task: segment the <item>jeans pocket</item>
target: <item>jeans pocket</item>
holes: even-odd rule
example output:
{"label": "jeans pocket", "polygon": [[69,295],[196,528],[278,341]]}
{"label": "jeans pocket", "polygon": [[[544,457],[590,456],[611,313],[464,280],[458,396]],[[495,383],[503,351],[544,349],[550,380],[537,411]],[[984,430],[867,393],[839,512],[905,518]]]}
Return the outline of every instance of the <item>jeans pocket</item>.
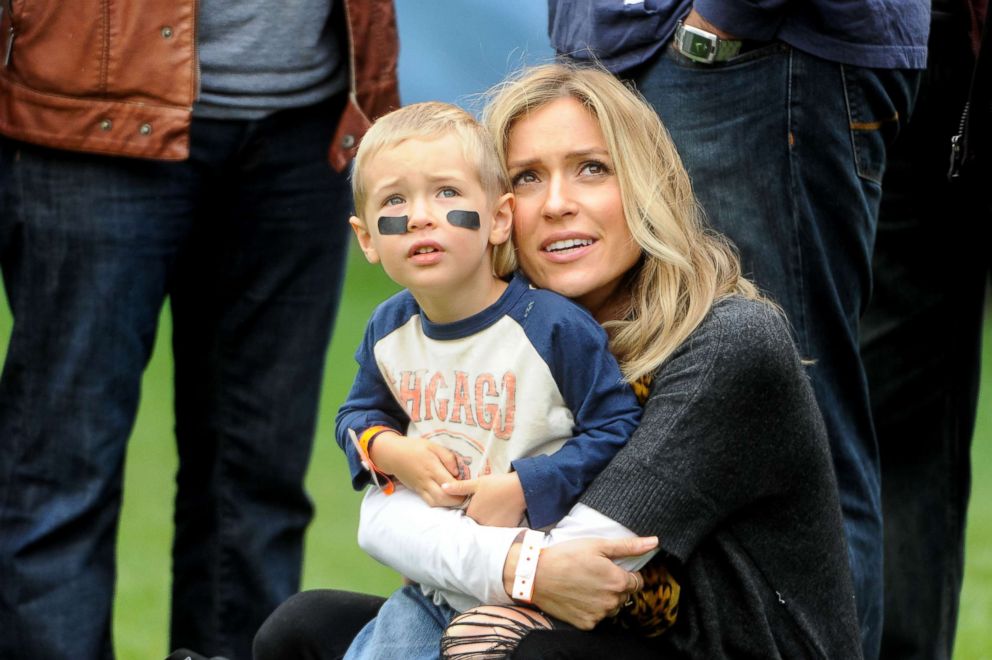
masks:
{"label": "jeans pocket", "polygon": [[841,66],[855,165],[858,176],[866,180],[881,184],[885,168],[887,147],[893,142],[898,132],[902,118],[875,72],[865,68]]}
{"label": "jeans pocket", "polygon": [[751,48],[740,54],[726,61],[709,63],[694,61],[677,49],[674,38],[665,49],[665,54],[679,66],[687,68],[697,68],[703,70],[721,70],[732,69],[778,54],[788,52],[789,46],[783,42],[773,41]]}

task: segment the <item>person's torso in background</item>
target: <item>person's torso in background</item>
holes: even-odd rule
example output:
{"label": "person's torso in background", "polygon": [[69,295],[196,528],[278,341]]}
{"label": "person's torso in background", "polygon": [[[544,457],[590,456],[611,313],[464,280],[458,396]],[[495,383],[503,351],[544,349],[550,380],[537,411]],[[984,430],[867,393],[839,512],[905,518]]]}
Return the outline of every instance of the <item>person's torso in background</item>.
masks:
{"label": "person's torso in background", "polygon": [[339,27],[330,20],[335,0],[300,0],[284,3],[262,2],[258,0],[200,0],[197,41],[200,69],[200,93],[194,111],[195,116],[228,119],[258,119],[279,110],[311,105],[347,88],[347,64]]}

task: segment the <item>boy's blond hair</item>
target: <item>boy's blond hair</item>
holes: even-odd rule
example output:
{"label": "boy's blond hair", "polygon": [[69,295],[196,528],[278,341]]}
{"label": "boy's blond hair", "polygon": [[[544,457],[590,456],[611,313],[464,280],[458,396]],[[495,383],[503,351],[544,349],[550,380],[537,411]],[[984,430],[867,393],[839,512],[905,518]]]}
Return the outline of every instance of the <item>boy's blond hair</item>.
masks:
{"label": "boy's blond hair", "polygon": [[[369,164],[379,152],[410,139],[428,139],[450,134],[456,136],[462,146],[465,160],[475,164],[477,177],[491,204],[503,195],[511,191],[511,184],[503,161],[498,154],[492,136],[471,114],[453,104],[433,101],[408,105],[380,117],[371,127],[363,138],[354,161],[351,179],[356,216],[367,222],[363,215],[368,193],[363,175]],[[492,260],[494,273],[502,278],[517,268],[511,240],[493,247]],[[494,209],[485,209],[490,214]]]}

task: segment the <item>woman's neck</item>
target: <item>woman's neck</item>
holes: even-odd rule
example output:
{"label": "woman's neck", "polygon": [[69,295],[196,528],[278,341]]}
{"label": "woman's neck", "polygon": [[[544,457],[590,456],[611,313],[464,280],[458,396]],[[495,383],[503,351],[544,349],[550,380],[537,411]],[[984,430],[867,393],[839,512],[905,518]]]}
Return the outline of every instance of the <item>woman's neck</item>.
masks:
{"label": "woman's neck", "polygon": [[609,321],[622,320],[628,315],[630,307],[630,300],[631,296],[629,291],[628,290],[618,291],[598,305],[587,307],[594,318],[598,323],[603,324]]}

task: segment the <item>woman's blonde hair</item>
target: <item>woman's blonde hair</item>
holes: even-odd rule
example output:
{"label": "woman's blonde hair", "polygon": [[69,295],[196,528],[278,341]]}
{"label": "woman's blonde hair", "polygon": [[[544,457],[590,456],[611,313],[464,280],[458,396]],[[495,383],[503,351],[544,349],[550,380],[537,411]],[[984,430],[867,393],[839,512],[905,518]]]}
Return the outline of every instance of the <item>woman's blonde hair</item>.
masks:
{"label": "woman's blonde hair", "polygon": [[[364,213],[367,196],[365,174],[369,163],[379,152],[410,139],[428,139],[449,134],[455,135],[461,144],[466,161],[474,164],[479,181],[490,202],[494,204],[498,198],[512,189],[505,167],[505,161],[495,150],[492,138],[485,127],[468,112],[453,104],[431,101],[404,106],[381,117],[372,125],[361,141],[352,170],[351,179],[356,215],[365,223]],[[517,266],[511,240],[493,247],[492,262],[494,273],[501,277],[512,273]]]}
{"label": "woman's blonde hair", "polygon": [[762,299],[755,286],[742,276],[738,256],[724,237],[706,228],[686,171],[672,141],[655,112],[642,97],[600,67],[558,63],[529,68],[490,91],[482,120],[496,140],[498,155],[506,161],[510,133],[517,120],[553,101],[567,96],[578,100],[594,116],[605,138],[618,179],[627,226],[643,252],[640,262],[628,273],[624,284],[630,292],[629,305],[619,320],[603,323],[611,338],[611,348],[630,382],[655,371],[700,324],[716,301],[730,294]]}

